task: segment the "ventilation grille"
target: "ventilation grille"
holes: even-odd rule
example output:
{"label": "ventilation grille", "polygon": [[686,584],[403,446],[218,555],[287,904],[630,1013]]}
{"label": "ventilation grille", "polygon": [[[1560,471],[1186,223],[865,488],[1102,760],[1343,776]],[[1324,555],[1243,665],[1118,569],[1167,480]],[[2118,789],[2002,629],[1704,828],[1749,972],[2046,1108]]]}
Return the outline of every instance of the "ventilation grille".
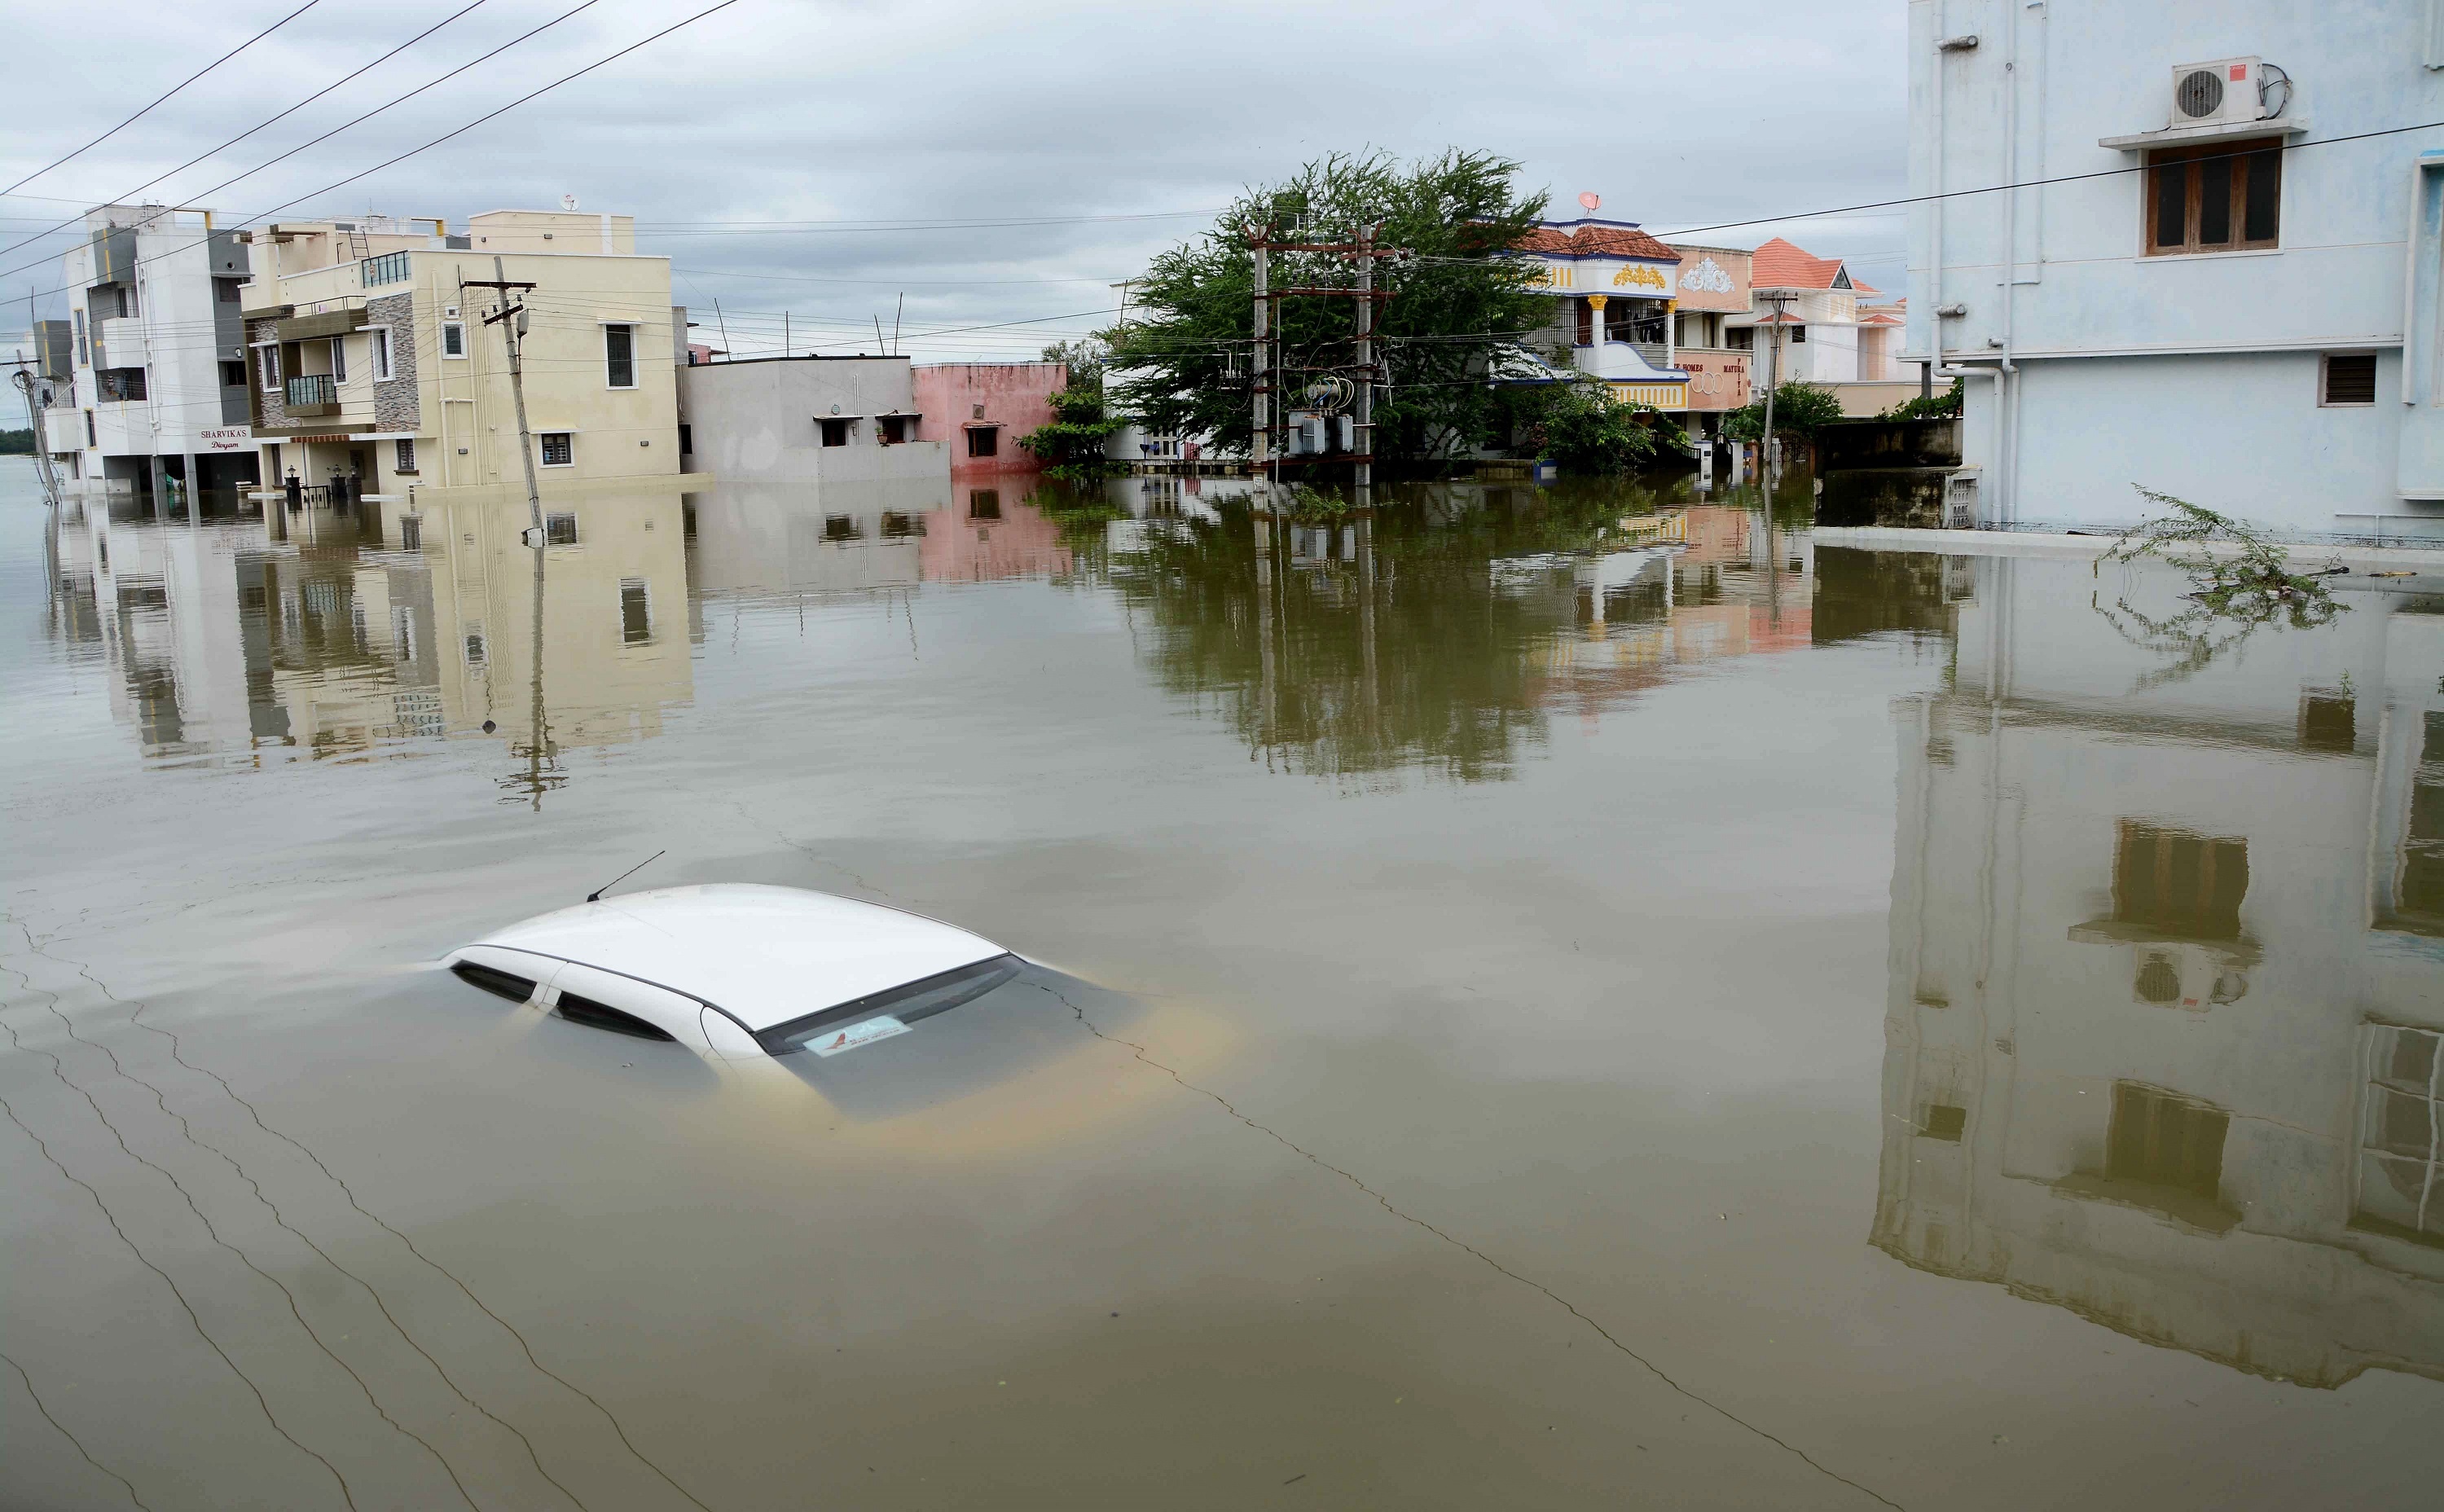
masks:
{"label": "ventilation grille", "polygon": [[2214,70],[2201,68],[2189,72],[2177,83],[2175,93],[2176,107],[2184,117],[2193,120],[2212,118],[2221,110],[2225,95],[2224,82]]}

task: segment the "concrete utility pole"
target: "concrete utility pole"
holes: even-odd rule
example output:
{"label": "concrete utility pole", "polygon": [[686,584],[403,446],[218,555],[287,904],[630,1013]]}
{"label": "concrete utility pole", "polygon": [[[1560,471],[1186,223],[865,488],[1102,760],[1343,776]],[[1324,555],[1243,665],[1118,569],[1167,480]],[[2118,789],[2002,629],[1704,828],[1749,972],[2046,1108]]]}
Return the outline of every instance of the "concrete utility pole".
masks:
{"label": "concrete utility pole", "polygon": [[1782,317],[1792,295],[1781,291],[1763,296],[1773,307],[1769,334],[1768,376],[1762,442],[1759,462],[1769,514],[1772,477],[1775,470],[1772,465],[1773,416],[1779,369],[1778,362],[1782,341]]}
{"label": "concrete utility pole", "polygon": [[1252,386],[1252,467],[1259,474],[1270,477],[1270,380],[1268,327],[1270,309],[1268,284],[1269,227],[1263,231],[1253,233],[1253,352],[1251,361]]}
{"label": "concrete utility pole", "polygon": [[1360,506],[1371,504],[1372,464],[1374,450],[1374,425],[1373,421],[1375,303],[1373,297],[1374,236],[1378,228],[1361,220],[1356,231],[1356,264],[1358,297],[1356,301],[1356,363],[1359,370],[1354,404],[1354,431],[1361,459],[1355,463],[1354,479]]}
{"label": "concrete utility pole", "polygon": [[500,308],[484,320],[486,324],[500,324],[504,331],[530,513],[530,524],[526,544],[539,551],[545,544],[545,530],[540,507],[534,447],[523,394],[521,339],[527,326],[527,310],[522,301],[512,306],[509,300],[510,290],[528,291],[537,286],[534,283],[506,281],[502,257],[495,255],[495,281],[462,281],[462,287],[481,286],[494,289],[500,295]]}
{"label": "concrete utility pole", "polygon": [[[1278,474],[1279,455],[1272,447],[1274,375],[1287,380],[1288,370],[1276,348],[1283,323],[1273,306],[1279,299],[1305,296],[1353,298],[1358,304],[1354,331],[1357,358],[1350,367],[1302,371],[1357,374],[1351,393],[1353,444],[1361,449],[1341,457],[1354,464],[1356,486],[1371,488],[1373,452],[1373,390],[1378,378],[1374,360],[1374,336],[1378,325],[1377,305],[1397,292],[1374,288],[1374,264],[1386,257],[1406,254],[1376,248],[1374,241],[1380,226],[1361,222],[1351,243],[1270,242],[1270,228],[1247,230],[1254,257],[1253,324],[1255,376],[1253,415],[1255,464],[1271,477]],[[1355,287],[1302,286],[1271,287],[1268,256],[1273,249],[1352,257],[1358,269]],[[1336,453],[1318,452],[1305,460],[1330,460]],[[1287,387],[1282,415],[1287,415]]]}

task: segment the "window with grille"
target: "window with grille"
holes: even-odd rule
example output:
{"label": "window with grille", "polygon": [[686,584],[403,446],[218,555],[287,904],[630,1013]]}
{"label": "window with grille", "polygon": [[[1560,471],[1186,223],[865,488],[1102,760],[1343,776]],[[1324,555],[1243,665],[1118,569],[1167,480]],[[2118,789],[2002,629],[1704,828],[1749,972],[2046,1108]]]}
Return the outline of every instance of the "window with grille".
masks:
{"label": "window with grille", "polygon": [[279,348],[275,345],[266,345],[257,348],[263,388],[266,393],[279,393],[283,391]]}
{"label": "window with grille", "polygon": [[547,544],[564,545],[577,544],[579,541],[578,520],[574,513],[564,512],[548,514],[546,519],[546,539]]}
{"label": "window with grille", "polygon": [[2246,839],[2210,838],[2125,819],[2119,823],[2114,880],[2115,920],[2182,939],[2231,941],[2240,936],[2239,910],[2246,894],[2249,877]]}
{"label": "window with grille", "polygon": [[573,465],[573,441],[571,433],[544,433],[540,438],[542,465],[546,467],[567,467]]}
{"label": "window with grille", "polygon": [[245,363],[241,360],[229,360],[221,363],[221,381],[224,387],[244,388],[246,381]]}
{"label": "window with grille", "polygon": [[2371,1023],[2362,1029],[2366,1072],[2352,1226],[2444,1247],[2444,1035],[2433,1029]]}
{"label": "window with grille", "polygon": [[2376,403],[2376,358],[2374,354],[2327,354],[2322,361],[2320,404],[2324,407],[2369,407]]}
{"label": "window with grille", "polygon": [[2399,849],[2392,906],[2384,926],[2444,936],[2444,710],[2424,713],[2421,750],[2410,785],[2407,821]]}
{"label": "window with grille", "polygon": [[2146,253],[2161,255],[2273,248],[2278,245],[2282,152],[2275,138],[2212,144],[2150,152],[2145,182]]}
{"label": "window with grille", "polygon": [[636,387],[634,355],[634,327],[626,324],[608,324],[603,327],[604,339],[607,386],[616,389],[627,389]]}
{"label": "window with grille", "polygon": [[443,322],[441,328],[441,354],[444,358],[462,359],[466,357],[465,327],[462,322]]}
{"label": "window with grille", "polygon": [[416,447],[413,439],[402,438],[395,441],[395,471],[403,474],[415,474],[417,470]]}

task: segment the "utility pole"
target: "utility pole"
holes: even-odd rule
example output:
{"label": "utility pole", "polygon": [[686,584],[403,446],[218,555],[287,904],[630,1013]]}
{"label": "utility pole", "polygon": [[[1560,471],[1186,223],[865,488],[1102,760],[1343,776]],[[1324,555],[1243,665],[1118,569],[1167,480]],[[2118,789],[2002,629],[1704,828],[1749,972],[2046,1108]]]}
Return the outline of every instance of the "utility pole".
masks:
{"label": "utility pole", "polygon": [[[1373,392],[1378,377],[1374,357],[1374,337],[1379,323],[1376,306],[1398,292],[1374,287],[1374,264],[1381,259],[1407,254],[1376,247],[1374,239],[1380,227],[1361,221],[1352,242],[1270,241],[1270,228],[1247,230],[1254,258],[1253,304],[1254,389],[1254,463],[1277,480],[1281,453],[1271,445],[1275,419],[1287,419],[1289,371],[1278,346],[1284,323],[1273,305],[1282,299],[1300,296],[1353,298],[1358,305],[1354,327],[1355,362],[1346,366],[1302,369],[1334,375],[1334,382],[1354,372],[1350,396],[1353,442],[1362,448],[1342,458],[1353,464],[1357,488],[1371,489],[1373,452]],[[1354,287],[1306,286],[1271,286],[1268,255],[1275,250],[1325,254],[1352,258],[1358,269]],[[1279,377],[1284,400],[1277,415],[1271,401]],[[1325,460],[1328,452],[1293,460]],[[1295,227],[1292,235],[1313,234]]]}
{"label": "utility pole", "polygon": [[477,286],[494,289],[500,297],[500,308],[484,319],[486,324],[500,324],[504,331],[530,515],[526,544],[539,551],[545,544],[545,530],[540,507],[534,447],[523,394],[521,339],[528,325],[527,311],[522,300],[513,305],[509,302],[511,289],[523,293],[538,286],[534,283],[506,281],[502,257],[495,255],[495,281],[462,281],[462,287]]}
{"label": "utility pole", "polygon": [[1360,450],[1360,459],[1355,463],[1354,479],[1360,507],[1371,504],[1372,464],[1374,450],[1373,398],[1374,391],[1374,333],[1376,315],[1373,280],[1374,265],[1373,238],[1378,228],[1361,220],[1356,231],[1357,297],[1356,302],[1356,363],[1358,368],[1353,432]]}
{"label": "utility pole", "polygon": [[1268,277],[1269,226],[1260,232],[1250,229],[1253,253],[1252,437],[1251,455],[1253,469],[1261,475],[1270,478],[1270,378],[1268,325],[1270,311]]}
{"label": "utility pole", "polygon": [[1792,295],[1786,292],[1771,292],[1762,297],[1773,306],[1769,334],[1767,391],[1760,457],[1760,470],[1769,517],[1771,505],[1771,486],[1774,470],[1772,464],[1772,433],[1775,396],[1778,385],[1778,363],[1783,333],[1782,317]]}

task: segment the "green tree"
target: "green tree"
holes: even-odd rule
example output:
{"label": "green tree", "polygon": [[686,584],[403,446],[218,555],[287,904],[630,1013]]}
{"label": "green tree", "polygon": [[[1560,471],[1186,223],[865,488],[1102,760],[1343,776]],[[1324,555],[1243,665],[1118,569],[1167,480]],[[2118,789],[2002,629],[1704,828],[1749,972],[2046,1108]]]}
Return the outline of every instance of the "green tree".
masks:
{"label": "green tree", "polygon": [[1890,420],[1912,420],[1959,417],[1963,412],[1963,382],[1955,378],[1947,391],[1924,396],[1915,396],[1884,410],[1878,418]]}
{"label": "green tree", "polygon": [[[1500,435],[1510,415],[1501,396],[1483,381],[1490,362],[1514,352],[1551,319],[1553,302],[1531,286],[1532,263],[1501,255],[1543,215],[1546,196],[1514,188],[1519,163],[1496,154],[1455,150],[1406,165],[1385,154],[1335,154],[1309,164],[1286,183],[1246,192],[1201,237],[1159,255],[1133,287],[1129,319],[1102,334],[1111,349],[1115,401],[1156,432],[1211,436],[1219,450],[1247,453],[1252,392],[1252,263],[1248,228],[1268,226],[1274,238],[1345,243],[1362,218],[1380,225],[1379,244],[1413,255],[1376,267],[1376,286],[1396,295],[1380,305],[1378,351],[1390,383],[1376,406],[1375,453],[1387,460],[1443,461]],[[1288,388],[1352,361],[1352,302],[1334,298],[1287,298],[1275,304]],[[1353,283],[1350,260],[1329,253],[1275,252],[1268,271],[1273,287],[1348,287]]]}
{"label": "green tree", "polygon": [[0,430],[0,454],[18,454],[32,455],[34,449],[34,433],[31,429],[18,430]]}
{"label": "green tree", "polygon": [[[1777,434],[1811,439],[1821,426],[1844,418],[1838,397],[1828,389],[1799,381],[1786,382],[1774,391],[1774,426]],[[1724,421],[1725,432],[1734,440],[1756,440],[1762,438],[1766,401],[1762,394],[1744,408],[1729,413]]]}
{"label": "green tree", "polygon": [[1063,341],[1043,349],[1044,360],[1068,364],[1067,386],[1047,396],[1056,419],[1020,438],[1017,444],[1046,463],[1046,473],[1073,482],[1091,482],[1118,470],[1105,456],[1106,443],[1123,422],[1105,414],[1102,352],[1099,343]]}
{"label": "green tree", "polygon": [[1520,392],[1530,408],[1524,432],[1540,455],[1553,460],[1565,471],[1581,475],[1618,476],[1647,467],[1664,455],[1689,455],[1690,446],[1680,428],[1663,421],[1657,411],[1615,399],[1608,385],[1597,381],[1570,380],[1525,388]]}

